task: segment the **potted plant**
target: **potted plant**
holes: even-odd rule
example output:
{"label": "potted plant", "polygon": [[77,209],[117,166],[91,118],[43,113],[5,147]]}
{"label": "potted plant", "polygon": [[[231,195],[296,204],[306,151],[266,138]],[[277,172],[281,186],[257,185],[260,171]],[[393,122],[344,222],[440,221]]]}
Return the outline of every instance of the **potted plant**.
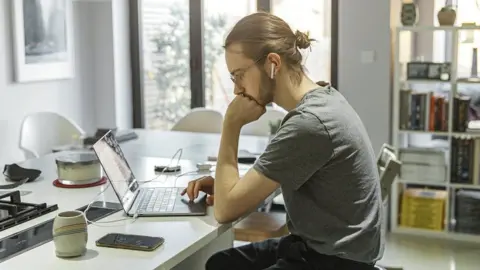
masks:
{"label": "potted plant", "polygon": [[441,8],[439,12],[437,14],[438,21],[440,26],[452,26],[455,24],[456,18],[456,11],[454,6],[452,5],[445,5],[445,6]]}

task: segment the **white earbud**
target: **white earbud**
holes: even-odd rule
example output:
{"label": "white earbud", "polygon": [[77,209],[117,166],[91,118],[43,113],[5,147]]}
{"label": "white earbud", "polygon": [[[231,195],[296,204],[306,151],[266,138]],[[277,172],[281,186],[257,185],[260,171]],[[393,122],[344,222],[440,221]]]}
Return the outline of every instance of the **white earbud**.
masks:
{"label": "white earbud", "polygon": [[272,62],[271,68],[271,72],[270,77],[272,80],[274,77],[274,70],[275,66]]}

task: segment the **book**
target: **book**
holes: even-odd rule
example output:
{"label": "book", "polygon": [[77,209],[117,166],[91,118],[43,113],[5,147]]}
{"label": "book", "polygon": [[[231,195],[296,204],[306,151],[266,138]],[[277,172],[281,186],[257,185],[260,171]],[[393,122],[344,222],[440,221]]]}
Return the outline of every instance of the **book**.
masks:
{"label": "book", "polygon": [[437,95],[432,92],[415,92],[410,89],[404,89],[400,91],[400,103],[399,128],[402,130],[435,131],[448,131],[448,123],[449,105],[448,98],[442,95]]}
{"label": "book", "polygon": [[478,185],[480,177],[480,138],[473,138],[470,136],[453,136],[451,143],[451,153],[450,157],[451,165],[451,172],[450,179],[451,183],[466,184],[474,184]]}
{"label": "book", "polygon": [[458,95],[454,97],[453,114],[453,120],[452,122],[453,126],[452,128],[454,132],[466,132],[467,128],[468,128],[469,116],[469,111],[471,98],[467,96],[464,96]]}

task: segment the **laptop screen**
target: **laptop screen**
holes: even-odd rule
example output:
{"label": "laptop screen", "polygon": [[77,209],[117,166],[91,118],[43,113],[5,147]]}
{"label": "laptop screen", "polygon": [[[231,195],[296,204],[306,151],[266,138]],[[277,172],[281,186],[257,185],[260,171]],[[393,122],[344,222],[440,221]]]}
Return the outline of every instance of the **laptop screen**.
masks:
{"label": "laptop screen", "polygon": [[134,197],[134,193],[139,187],[139,185],[113,133],[109,132],[94,144],[93,148],[111,184],[125,211],[128,211],[129,203]]}

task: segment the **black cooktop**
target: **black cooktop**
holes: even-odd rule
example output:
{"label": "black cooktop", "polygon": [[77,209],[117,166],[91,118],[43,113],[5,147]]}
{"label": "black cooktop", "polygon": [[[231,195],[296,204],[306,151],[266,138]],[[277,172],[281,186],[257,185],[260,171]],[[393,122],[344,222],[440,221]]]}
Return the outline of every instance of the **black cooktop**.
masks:
{"label": "black cooktop", "polygon": [[[53,219],[44,222],[32,227],[6,237],[0,240],[0,263],[18,255],[24,252],[39,246],[52,240]],[[120,210],[120,204],[116,203],[110,203],[94,202],[86,214],[88,220],[95,221],[108,216]],[[76,210],[84,211],[87,206],[84,206]]]}
{"label": "black cooktop", "polygon": [[27,203],[21,201],[21,195],[19,191],[14,191],[0,195],[0,231],[4,230],[32,219],[49,213],[58,209],[58,205],[48,205],[44,203],[37,204]]}

